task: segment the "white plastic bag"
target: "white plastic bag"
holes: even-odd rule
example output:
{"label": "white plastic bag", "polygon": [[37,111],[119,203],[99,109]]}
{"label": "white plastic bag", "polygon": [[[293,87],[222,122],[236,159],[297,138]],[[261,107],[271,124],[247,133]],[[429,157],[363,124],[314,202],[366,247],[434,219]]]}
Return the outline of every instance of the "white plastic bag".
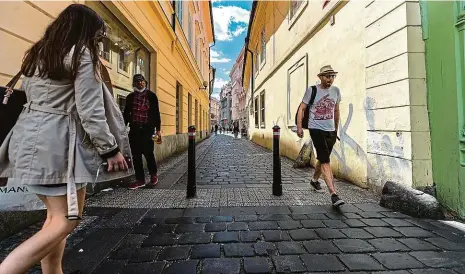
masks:
{"label": "white plastic bag", "polygon": [[7,185],[0,188],[0,211],[29,211],[40,210],[45,209],[45,205],[42,202],[37,196],[37,195],[28,191],[27,185],[18,185],[10,183],[7,183]]}

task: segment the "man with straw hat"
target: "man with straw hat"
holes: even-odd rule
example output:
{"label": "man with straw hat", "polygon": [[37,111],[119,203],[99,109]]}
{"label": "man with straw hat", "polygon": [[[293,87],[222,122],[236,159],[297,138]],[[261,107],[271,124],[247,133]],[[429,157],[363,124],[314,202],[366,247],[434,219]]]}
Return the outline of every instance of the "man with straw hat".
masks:
{"label": "man with straw hat", "polygon": [[[341,100],[340,89],[333,85],[334,80],[338,72],[334,71],[330,65],[326,65],[320,69],[320,73],[316,76],[320,77],[321,83],[315,87],[307,89],[299,108],[297,116],[297,134],[301,139],[303,136],[303,128],[308,128],[317,154],[317,162],[314,175],[311,181],[312,187],[317,191],[323,190],[318,179],[322,174],[330,193],[333,206],[338,207],[345,203],[337,194],[334,185],[333,174],[330,165],[330,156],[334,145],[336,141],[340,115],[339,108],[339,104]],[[303,121],[304,112],[308,106],[309,108],[308,121]],[[316,93],[311,91],[316,89]],[[308,125],[302,124],[307,122]]]}

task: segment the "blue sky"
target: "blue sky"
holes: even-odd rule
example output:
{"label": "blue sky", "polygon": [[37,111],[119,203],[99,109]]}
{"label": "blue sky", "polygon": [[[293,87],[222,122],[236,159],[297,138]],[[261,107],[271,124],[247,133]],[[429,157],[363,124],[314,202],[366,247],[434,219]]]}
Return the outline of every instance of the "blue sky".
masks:
{"label": "blue sky", "polygon": [[215,82],[213,96],[219,98],[219,94],[221,87],[229,81],[229,73],[244,44],[244,40],[246,36],[252,1],[239,1],[213,0],[213,18],[214,22],[216,43],[211,52],[211,65],[216,68]]}

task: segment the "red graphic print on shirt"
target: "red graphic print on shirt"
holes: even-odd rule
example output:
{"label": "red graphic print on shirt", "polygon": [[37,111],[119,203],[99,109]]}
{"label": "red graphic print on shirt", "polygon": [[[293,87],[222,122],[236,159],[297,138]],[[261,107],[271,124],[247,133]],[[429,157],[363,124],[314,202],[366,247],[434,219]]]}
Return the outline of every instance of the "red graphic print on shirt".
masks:
{"label": "red graphic print on shirt", "polygon": [[333,119],[334,113],[335,101],[329,97],[329,94],[321,98],[315,106],[315,109],[313,113],[314,115],[314,120],[328,120]]}

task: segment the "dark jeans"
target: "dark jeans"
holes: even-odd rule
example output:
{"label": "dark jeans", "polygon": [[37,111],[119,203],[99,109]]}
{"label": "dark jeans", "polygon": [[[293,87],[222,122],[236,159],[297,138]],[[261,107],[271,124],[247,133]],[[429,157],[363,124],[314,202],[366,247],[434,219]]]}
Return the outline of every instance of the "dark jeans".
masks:
{"label": "dark jeans", "polygon": [[154,142],[152,139],[153,129],[148,128],[143,126],[139,126],[131,125],[129,136],[129,140],[131,148],[136,178],[138,180],[145,181],[145,176],[143,168],[142,154],[145,158],[147,163],[147,167],[151,175],[157,175],[157,166],[156,161],[154,155]]}

